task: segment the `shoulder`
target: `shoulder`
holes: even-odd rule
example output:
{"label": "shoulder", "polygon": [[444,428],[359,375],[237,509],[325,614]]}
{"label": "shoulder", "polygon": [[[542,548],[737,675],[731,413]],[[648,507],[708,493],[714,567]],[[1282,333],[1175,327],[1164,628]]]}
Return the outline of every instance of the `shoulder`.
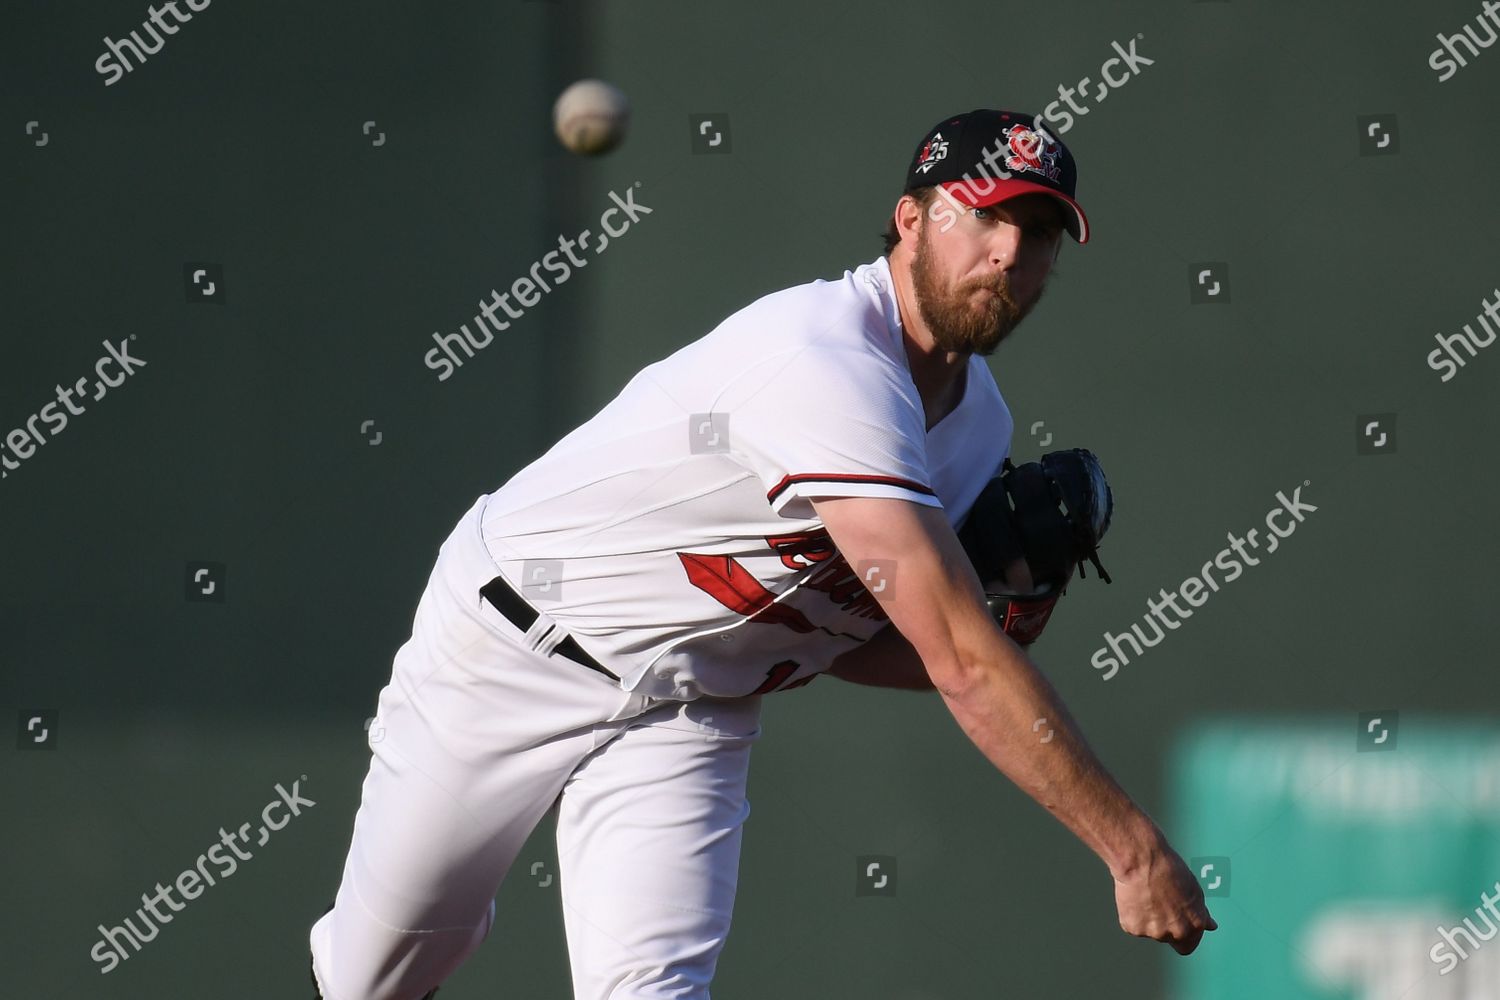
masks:
{"label": "shoulder", "polygon": [[701,342],[725,361],[737,357],[734,381],[746,385],[761,385],[771,378],[804,391],[815,391],[852,399],[868,395],[895,395],[907,403],[917,402],[901,348],[898,314],[883,257],[832,280],[819,279],[767,294],[732,314]]}
{"label": "shoulder", "polygon": [[855,423],[868,427],[870,433],[902,430],[921,425],[922,408],[919,396],[905,371],[866,351],[834,343],[809,343],[757,358],[726,385],[717,407],[727,409],[763,410],[795,403],[805,418],[817,414],[841,424]]}
{"label": "shoulder", "polygon": [[708,337],[713,338],[754,337],[761,350],[814,348],[844,353],[845,360],[864,353],[874,359],[894,360],[895,299],[891,291],[888,267],[883,257],[844,272],[841,277],[830,279],[819,278],[766,294],[731,314]]}

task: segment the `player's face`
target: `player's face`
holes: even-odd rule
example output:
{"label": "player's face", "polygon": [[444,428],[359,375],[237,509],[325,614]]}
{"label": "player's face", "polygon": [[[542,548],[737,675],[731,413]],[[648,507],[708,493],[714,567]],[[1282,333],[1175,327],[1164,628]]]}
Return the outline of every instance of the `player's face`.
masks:
{"label": "player's face", "polygon": [[1063,221],[1055,198],[1032,193],[984,208],[962,210],[946,233],[924,213],[912,262],[913,287],[921,315],[939,350],[990,355],[1040,300],[1061,238]]}

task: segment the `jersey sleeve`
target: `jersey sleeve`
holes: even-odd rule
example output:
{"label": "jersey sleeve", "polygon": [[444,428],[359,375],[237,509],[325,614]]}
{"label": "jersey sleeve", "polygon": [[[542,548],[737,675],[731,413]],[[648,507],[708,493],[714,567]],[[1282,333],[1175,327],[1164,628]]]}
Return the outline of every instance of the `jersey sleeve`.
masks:
{"label": "jersey sleeve", "polygon": [[790,355],[770,359],[739,380],[725,396],[732,453],[759,477],[773,511],[789,519],[814,517],[810,498],[847,496],[890,497],[941,507],[928,474],[925,444],[925,418],[910,386],[903,386],[899,375],[875,356],[805,348]]}

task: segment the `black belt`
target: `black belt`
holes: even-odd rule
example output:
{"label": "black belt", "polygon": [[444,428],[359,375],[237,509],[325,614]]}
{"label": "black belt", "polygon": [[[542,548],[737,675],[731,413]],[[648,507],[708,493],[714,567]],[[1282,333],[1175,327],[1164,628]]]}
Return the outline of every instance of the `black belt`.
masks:
{"label": "black belt", "polygon": [[[497,577],[480,589],[480,593],[515,626],[525,634],[539,616],[538,612],[501,577]],[[599,672],[618,682],[620,678],[584,651],[576,642],[570,634],[552,650],[576,662]]]}

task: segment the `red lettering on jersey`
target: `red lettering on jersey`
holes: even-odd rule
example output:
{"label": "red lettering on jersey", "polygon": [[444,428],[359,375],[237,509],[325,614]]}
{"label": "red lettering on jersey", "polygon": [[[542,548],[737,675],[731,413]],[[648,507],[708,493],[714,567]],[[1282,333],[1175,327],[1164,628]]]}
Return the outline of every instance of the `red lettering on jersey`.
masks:
{"label": "red lettering on jersey", "polygon": [[863,585],[842,555],[840,554],[808,580],[806,586],[810,589],[827,593],[830,600],[841,606],[842,610],[857,617],[873,618],[884,622],[888,617],[875,599]]}
{"label": "red lettering on jersey", "polygon": [[751,622],[783,625],[803,634],[816,629],[799,610],[786,605],[774,603],[776,595],[767,589],[733,557],[679,552],[678,555],[690,582],[731,610],[750,617]]}
{"label": "red lettering on jersey", "polygon": [[836,548],[826,530],[818,529],[790,535],[767,536],[766,541],[788,569],[802,570],[836,555]]}
{"label": "red lettering on jersey", "polygon": [[[766,680],[750,694],[755,695],[770,693],[777,690],[781,684],[797,670],[800,665],[797,661],[789,659],[779,662],[768,670]],[[819,675],[814,673],[786,685],[782,690],[789,690],[806,685]]]}

